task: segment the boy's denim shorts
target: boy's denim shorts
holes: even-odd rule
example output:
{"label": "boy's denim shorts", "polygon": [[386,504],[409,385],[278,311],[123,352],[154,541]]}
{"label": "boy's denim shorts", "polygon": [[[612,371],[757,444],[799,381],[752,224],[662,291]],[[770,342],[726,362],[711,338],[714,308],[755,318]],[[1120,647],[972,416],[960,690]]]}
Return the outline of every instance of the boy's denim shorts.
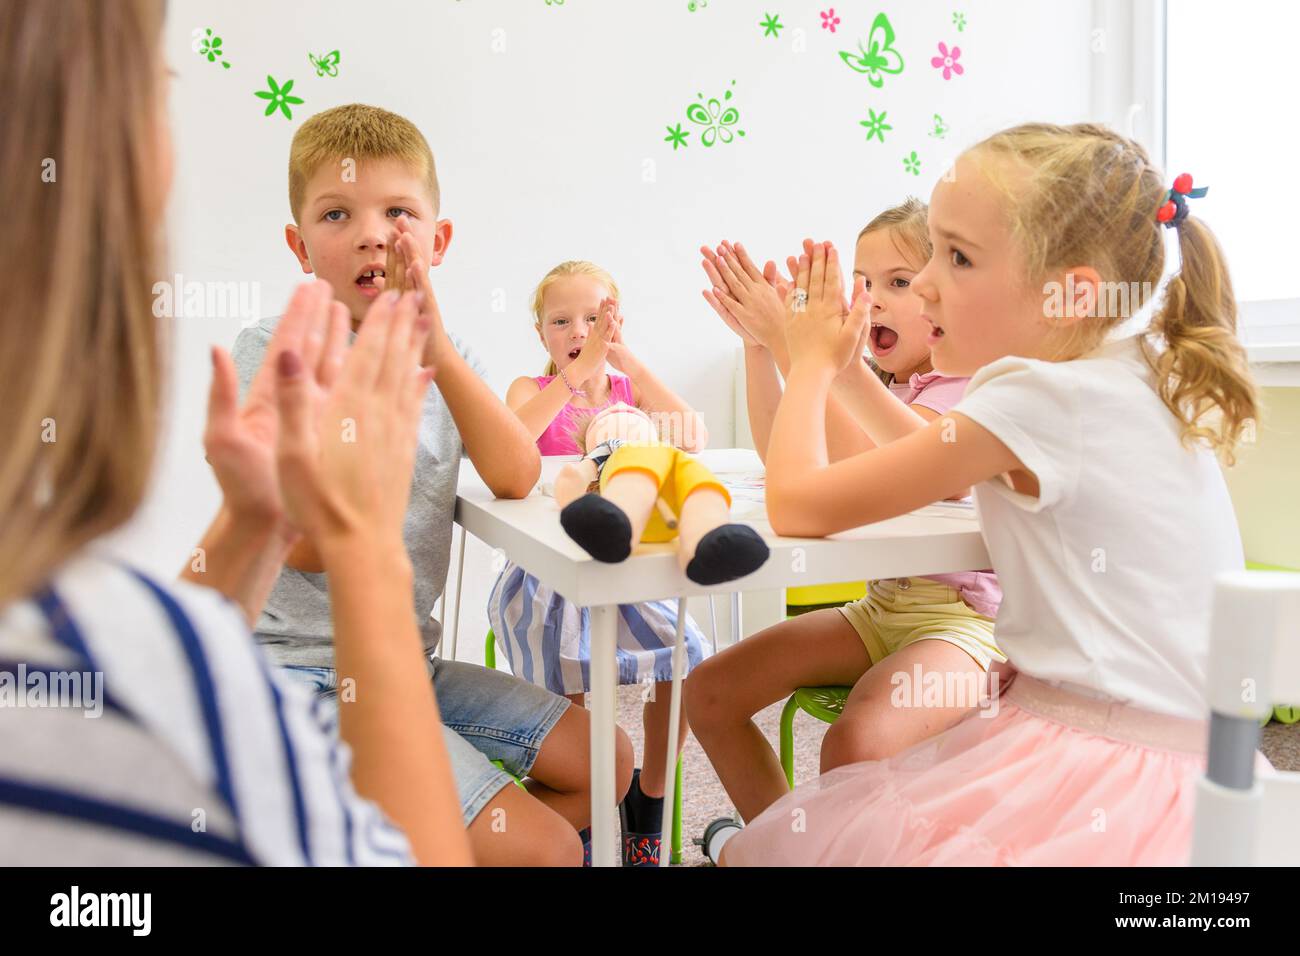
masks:
{"label": "boy's denim shorts", "polygon": [[[502,788],[529,774],[544,740],[570,704],[567,699],[511,675],[472,664],[431,658],[427,663],[433,681],[446,744],[458,792],[463,818],[467,826]],[[329,711],[328,718],[337,730],[337,674],[332,668],[285,666],[284,673],[309,685]],[[504,769],[494,766],[493,761],[500,760]]]}

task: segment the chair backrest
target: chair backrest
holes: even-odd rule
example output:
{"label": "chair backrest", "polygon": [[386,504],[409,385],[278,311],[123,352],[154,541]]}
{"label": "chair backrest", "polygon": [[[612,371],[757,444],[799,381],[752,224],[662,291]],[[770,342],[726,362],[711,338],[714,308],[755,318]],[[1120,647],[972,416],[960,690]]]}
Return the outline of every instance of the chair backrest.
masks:
{"label": "chair backrest", "polygon": [[1216,581],[1212,618],[1208,682],[1210,735],[1206,775],[1198,782],[1192,865],[1295,865],[1300,862],[1300,773],[1274,773],[1256,778],[1255,763],[1261,724],[1276,703],[1300,701],[1300,575],[1279,572],[1239,571],[1222,574]]}

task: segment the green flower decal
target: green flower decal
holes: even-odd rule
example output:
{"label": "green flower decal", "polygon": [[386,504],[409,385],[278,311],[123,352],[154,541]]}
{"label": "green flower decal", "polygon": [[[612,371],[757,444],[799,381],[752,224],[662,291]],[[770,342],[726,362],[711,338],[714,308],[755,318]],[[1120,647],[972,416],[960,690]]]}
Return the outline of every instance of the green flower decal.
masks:
{"label": "green flower decal", "polygon": [[[223,57],[222,44],[222,38],[213,35],[211,28],[206,28],[204,37],[198,39],[196,50],[201,56],[205,56],[209,62],[214,62]],[[224,59],[220,59],[222,67],[226,69],[230,69],[230,63]]]}
{"label": "green flower decal", "polygon": [[780,30],[784,28],[784,24],[780,24],[779,15],[769,13],[765,15],[765,19],[758,23],[763,28],[765,37],[778,38]]}
{"label": "green flower decal", "polygon": [[874,110],[869,110],[869,120],[860,121],[860,124],[868,129],[866,138],[868,142],[874,137],[884,142],[884,132],[892,130],[892,126],[885,123],[887,112],[882,112],[877,115]]}
{"label": "green flower decal", "polygon": [[690,135],[690,131],[682,131],[680,122],[671,127],[665,127],[669,135],[663,141],[672,143],[674,152],[680,147],[685,147],[688,145],[685,141],[686,137]]}
{"label": "green flower decal", "polygon": [[264,116],[270,116],[277,108],[282,112],[286,119],[293,119],[289,104],[298,105],[304,102],[301,98],[289,95],[294,83],[293,79],[288,81],[282,87],[278,86],[273,77],[268,74],[269,91],[258,91],[254,95],[269,101]]}
{"label": "green flower decal", "polygon": [[[711,147],[716,142],[731,143],[734,138],[732,128],[739,121],[739,112],[735,106],[725,105],[732,97],[732,92],[727,89],[722,100],[711,98],[701,103],[693,103],[686,109],[687,119],[705,128],[701,134],[701,141],[705,147]],[[746,132],[737,128],[734,134],[744,138]],[[697,95],[703,101],[703,93]]]}
{"label": "green flower decal", "polygon": [[903,161],[906,171],[918,176],[920,175],[920,170],[921,162],[917,156],[916,152],[912,151],[909,157],[904,158]]}
{"label": "green flower decal", "polygon": [[953,12],[953,23],[958,32],[963,32],[966,24],[966,18],[963,12]]}

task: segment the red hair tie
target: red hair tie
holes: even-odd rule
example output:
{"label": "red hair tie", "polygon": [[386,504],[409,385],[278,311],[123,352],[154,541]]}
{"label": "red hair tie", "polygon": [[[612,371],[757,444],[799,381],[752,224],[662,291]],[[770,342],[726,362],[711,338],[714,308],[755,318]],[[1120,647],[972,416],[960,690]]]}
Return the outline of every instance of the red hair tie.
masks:
{"label": "red hair tie", "polygon": [[1190,173],[1182,173],[1175,179],[1171,189],[1166,194],[1165,201],[1158,210],[1156,216],[1157,221],[1164,224],[1166,228],[1173,228],[1187,218],[1189,211],[1186,200],[1190,198],[1201,198],[1207,194],[1209,187],[1192,188],[1193,180]]}

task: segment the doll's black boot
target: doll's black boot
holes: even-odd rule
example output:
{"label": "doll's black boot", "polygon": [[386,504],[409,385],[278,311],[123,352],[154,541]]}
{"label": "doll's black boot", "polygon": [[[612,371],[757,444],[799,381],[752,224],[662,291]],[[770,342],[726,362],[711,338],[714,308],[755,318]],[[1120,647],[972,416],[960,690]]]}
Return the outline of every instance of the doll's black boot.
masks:
{"label": "doll's black boot", "polygon": [[632,551],[632,529],[630,521],[622,510],[596,493],[589,493],[571,502],[561,512],[560,518],[562,526],[568,535],[596,560],[608,563],[617,563],[626,559]]}
{"label": "doll's black boot", "polygon": [[770,553],[764,541],[751,527],[741,524],[726,524],[713,529],[700,539],[695,554],[687,566],[686,575],[693,582],[704,585],[718,584],[737,579],[755,571],[765,563]]}

